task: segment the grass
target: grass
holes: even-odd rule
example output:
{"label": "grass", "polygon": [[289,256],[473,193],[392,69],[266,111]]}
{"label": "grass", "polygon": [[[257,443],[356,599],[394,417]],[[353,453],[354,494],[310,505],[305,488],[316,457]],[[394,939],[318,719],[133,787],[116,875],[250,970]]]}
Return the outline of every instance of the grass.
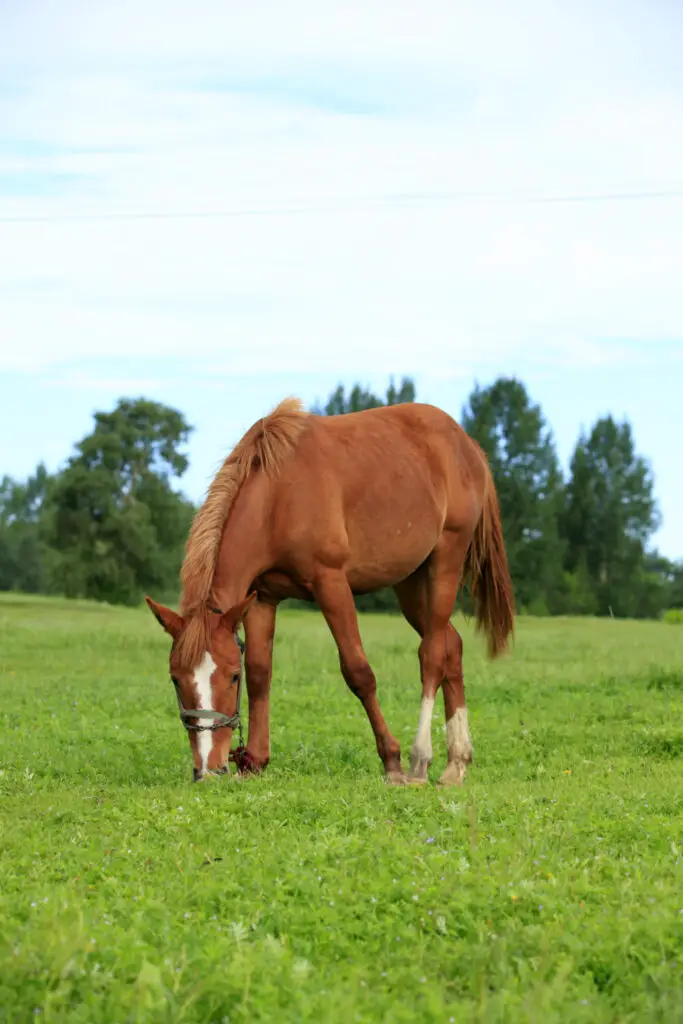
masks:
{"label": "grass", "polygon": [[[461,790],[385,787],[365,714],[341,681],[333,643],[319,615],[285,611],[278,625],[272,707],[273,760],[263,778],[192,785],[190,753],[167,674],[168,642],[148,612],[7,596],[0,600],[0,1020],[88,1022],[360,1021],[613,1022],[683,1021],[683,656],[679,632],[660,623],[520,619],[512,657],[489,664],[480,641],[464,623],[467,694],[476,759]],[[402,620],[365,616],[361,624],[387,718],[407,756],[419,715],[416,638]],[[442,712],[434,729],[434,780],[445,766]]]}

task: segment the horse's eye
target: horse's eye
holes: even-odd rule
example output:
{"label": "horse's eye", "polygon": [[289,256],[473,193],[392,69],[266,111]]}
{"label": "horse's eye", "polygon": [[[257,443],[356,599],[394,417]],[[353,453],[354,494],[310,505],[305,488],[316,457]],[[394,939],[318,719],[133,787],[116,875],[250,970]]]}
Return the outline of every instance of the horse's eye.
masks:
{"label": "horse's eye", "polygon": [[171,676],[172,682],[176,688],[180,685],[178,679],[172,676],[172,678]]}
{"label": "horse's eye", "polygon": [[233,675],[232,680],[232,685],[234,686],[238,684],[240,679],[240,675],[241,674],[237,673]]}

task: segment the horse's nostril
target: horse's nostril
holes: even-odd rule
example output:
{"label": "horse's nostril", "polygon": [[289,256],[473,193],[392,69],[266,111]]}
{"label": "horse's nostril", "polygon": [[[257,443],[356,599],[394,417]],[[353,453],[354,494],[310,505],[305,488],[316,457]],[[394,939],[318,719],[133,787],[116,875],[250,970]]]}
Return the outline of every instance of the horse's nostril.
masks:
{"label": "horse's nostril", "polygon": [[194,766],[193,773],[193,782],[197,782],[201,780],[203,776],[203,772],[195,767]]}

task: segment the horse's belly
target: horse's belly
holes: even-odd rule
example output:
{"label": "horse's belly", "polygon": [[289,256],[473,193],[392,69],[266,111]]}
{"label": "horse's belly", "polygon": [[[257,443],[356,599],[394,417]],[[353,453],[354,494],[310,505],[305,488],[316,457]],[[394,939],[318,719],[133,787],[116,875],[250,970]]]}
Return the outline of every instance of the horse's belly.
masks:
{"label": "horse's belly", "polygon": [[438,523],[420,524],[416,527],[409,520],[401,525],[382,530],[379,523],[376,530],[364,536],[362,544],[352,545],[347,570],[347,577],[352,590],[359,594],[398,583],[417,569],[428,557],[437,543],[440,531]]}
{"label": "horse's belly", "polygon": [[312,595],[308,589],[291,575],[278,570],[270,570],[257,578],[253,585],[261,599],[279,601],[289,598],[294,598],[302,600],[312,600]]}

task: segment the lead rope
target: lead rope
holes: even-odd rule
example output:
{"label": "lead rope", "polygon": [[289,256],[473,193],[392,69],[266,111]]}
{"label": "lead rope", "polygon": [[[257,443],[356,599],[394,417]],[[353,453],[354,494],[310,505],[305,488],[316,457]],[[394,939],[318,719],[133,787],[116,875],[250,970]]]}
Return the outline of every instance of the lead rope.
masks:
{"label": "lead rope", "polygon": [[245,642],[235,633],[235,638],[240,651],[240,677],[238,685],[238,690],[236,706],[236,710],[238,734],[238,750],[244,750],[243,728],[241,714],[241,702],[244,673],[244,662]]}

